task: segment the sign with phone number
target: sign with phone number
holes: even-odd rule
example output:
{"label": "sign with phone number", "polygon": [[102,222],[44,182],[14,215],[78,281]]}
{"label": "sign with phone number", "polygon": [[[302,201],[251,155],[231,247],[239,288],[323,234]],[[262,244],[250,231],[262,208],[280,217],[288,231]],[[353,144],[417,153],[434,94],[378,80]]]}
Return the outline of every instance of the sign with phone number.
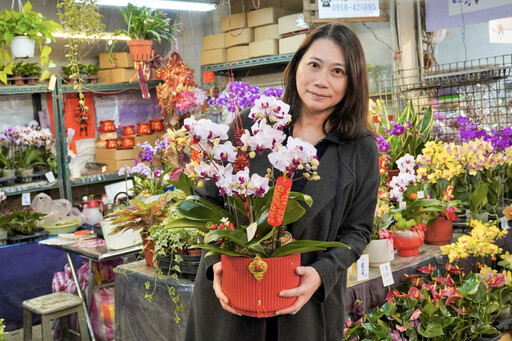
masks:
{"label": "sign with phone number", "polygon": [[318,10],[319,18],[323,19],[330,18],[342,18],[365,17],[375,17],[380,15],[379,0],[318,0]]}

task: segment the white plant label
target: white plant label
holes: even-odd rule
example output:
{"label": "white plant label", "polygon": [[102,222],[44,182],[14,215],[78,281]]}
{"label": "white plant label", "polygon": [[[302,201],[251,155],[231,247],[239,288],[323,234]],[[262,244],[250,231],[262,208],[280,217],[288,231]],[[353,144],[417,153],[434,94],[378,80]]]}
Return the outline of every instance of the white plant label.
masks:
{"label": "white plant label", "polygon": [[395,283],[394,282],[394,281],[390,264],[389,262],[385,262],[387,263],[380,264],[380,269],[383,286],[389,286]]}

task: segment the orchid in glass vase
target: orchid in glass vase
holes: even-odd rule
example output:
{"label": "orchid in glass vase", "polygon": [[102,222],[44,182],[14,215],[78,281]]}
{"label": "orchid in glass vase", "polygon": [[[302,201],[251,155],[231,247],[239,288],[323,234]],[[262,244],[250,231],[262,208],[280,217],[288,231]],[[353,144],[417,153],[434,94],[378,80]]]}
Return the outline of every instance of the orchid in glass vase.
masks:
{"label": "orchid in glass vase", "polygon": [[[196,120],[192,117],[186,119],[178,134],[187,136],[191,143],[191,162],[185,166],[179,182],[172,182],[180,189],[189,187],[179,184],[192,177],[197,182],[210,179],[224,198],[224,207],[217,206],[205,198],[192,195],[175,206],[183,217],[169,222],[166,228],[182,228],[193,227],[199,229],[204,236],[204,243],[195,246],[211,251],[207,255],[216,254],[249,257],[278,257],[307,251],[324,250],[329,247],[346,246],[338,242],[327,242],[308,240],[294,240],[286,230],[286,225],[297,221],[305,213],[305,209],[300,203],[311,206],[313,198],[302,193],[290,191],[292,181],[302,177],[312,181],[320,179],[316,171],[319,164],[316,155],[316,150],[312,145],[297,138],[287,137],[283,130],[290,121],[289,106],[274,97],[262,95],[251,110],[249,116],[254,122],[250,130],[241,128],[241,117],[235,114],[232,126],[235,130],[233,134],[234,144],[229,138],[228,134],[230,127],[224,124],[217,124],[207,119]],[[263,161],[265,156],[273,169],[259,169],[266,174],[260,175],[252,169],[251,163],[257,159]],[[274,174],[281,175],[276,180]]]}

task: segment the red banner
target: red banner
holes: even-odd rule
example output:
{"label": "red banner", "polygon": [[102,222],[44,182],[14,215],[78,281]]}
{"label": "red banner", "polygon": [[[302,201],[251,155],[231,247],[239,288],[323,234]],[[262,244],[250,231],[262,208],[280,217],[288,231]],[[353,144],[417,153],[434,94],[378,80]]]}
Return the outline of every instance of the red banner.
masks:
{"label": "red banner", "polygon": [[291,179],[284,176],[282,176],[277,179],[273,196],[269,213],[268,219],[268,223],[273,226],[281,226],[284,216],[286,207],[288,201],[289,195],[291,189],[292,181]]}

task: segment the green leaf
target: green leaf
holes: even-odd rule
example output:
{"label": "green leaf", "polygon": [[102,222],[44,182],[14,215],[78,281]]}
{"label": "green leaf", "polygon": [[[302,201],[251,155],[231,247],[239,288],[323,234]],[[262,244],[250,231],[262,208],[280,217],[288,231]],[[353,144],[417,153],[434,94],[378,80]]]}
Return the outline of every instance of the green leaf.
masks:
{"label": "green leaf", "polygon": [[320,250],[325,250],[332,247],[343,247],[350,248],[349,246],[343,243],[339,242],[333,242],[310,240],[296,240],[284,245],[279,247],[272,252],[271,257],[279,257],[297,253],[301,253]]}
{"label": "green leaf", "polygon": [[445,334],[444,333],[442,328],[439,324],[433,323],[429,323],[426,327],[426,328],[419,331],[419,333],[425,337],[430,338],[437,337]]}

